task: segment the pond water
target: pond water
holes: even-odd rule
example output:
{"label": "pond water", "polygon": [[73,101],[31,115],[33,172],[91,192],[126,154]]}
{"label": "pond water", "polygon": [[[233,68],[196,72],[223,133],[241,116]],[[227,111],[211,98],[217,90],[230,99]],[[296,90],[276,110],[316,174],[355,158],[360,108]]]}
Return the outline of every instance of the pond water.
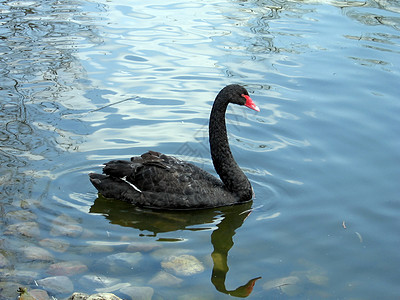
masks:
{"label": "pond water", "polygon": [[[46,290],[50,298],[64,299],[74,291],[90,293],[102,291],[127,299],[140,295],[141,299],[224,299],[247,296],[252,299],[394,299],[400,296],[400,217],[400,134],[398,118],[400,114],[400,3],[394,0],[342,1],[151,1],[147,2],[119,0],[93,1],[2,1],[0,5],[0,204],[0,299],[15,299],[17,286]],[[232,152],[252,183],[256,196],[252,204],[194,212],[161,212],[136,208],[121,202],[100,197],[88,179],[87,173],[101,171],[100,165],[108,160],[138,155],[150,149],[177,156],[214,173],[208,150],[207,124],[212,101],[219,90],[229,83],[239,83],[246,87],[261,111],[257,113],[238,106],[228,108],[227,121]]]}

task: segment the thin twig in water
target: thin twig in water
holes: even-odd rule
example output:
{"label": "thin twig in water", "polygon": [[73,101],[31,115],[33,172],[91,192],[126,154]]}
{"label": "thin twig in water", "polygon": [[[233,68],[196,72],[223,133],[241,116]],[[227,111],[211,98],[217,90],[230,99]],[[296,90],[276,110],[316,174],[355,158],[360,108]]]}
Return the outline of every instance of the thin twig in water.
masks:
{"label": "thin twig in water", "polygon": [[92,113],[103,109],[105,108],[119,104],[129,100],[134,100],[139,98],[140,97],[137,96],[133,97],[125,99],[120,100],[116,102],[112,103],[106,105],[95,109],[88,112],[88,113]]}

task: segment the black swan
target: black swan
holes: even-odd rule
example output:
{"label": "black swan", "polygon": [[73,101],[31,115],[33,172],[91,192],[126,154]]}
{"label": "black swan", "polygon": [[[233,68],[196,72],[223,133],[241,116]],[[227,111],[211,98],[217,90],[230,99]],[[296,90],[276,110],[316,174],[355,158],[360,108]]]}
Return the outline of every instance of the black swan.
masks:
{"label": "black swan", "polygon": [[229,103],[244,105],[256,111],[260,111],[248,94],[247,90],[239,85],[228,85],[219,92],[212,107],[209,124],[209,138],[211,154],[215,169],[221,179],[220,180],[193,164],[185,162],[174,157],[151,151],[136,157],[132,157],[130,161],[116,160],[105,163],[103,170],[104,175],[93,173],[89,174],[90,180],[95,187],[104,197],[118,199],[129,202],[137,206],[162,209],[194,209],[209,208],[230,205],[250,201],[253,197],[253,189],[247,177],[236,163],[230,150],[226,129],[225,118],[226,109]]}

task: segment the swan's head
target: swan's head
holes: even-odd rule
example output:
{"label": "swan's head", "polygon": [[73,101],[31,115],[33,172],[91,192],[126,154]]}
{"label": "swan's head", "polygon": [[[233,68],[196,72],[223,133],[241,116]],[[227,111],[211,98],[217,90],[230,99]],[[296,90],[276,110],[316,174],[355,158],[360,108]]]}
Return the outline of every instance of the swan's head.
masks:
{"label": "swan's head", "polygon": [[244,87],[241,86],[236,84],[232,84],[227,86],[221,90],[221,93],[228,99],[230,103],[232,103],[240,105],[244,105],[247,107],[257,111],[261,111],[260,110],[250,97],[247,91]]}

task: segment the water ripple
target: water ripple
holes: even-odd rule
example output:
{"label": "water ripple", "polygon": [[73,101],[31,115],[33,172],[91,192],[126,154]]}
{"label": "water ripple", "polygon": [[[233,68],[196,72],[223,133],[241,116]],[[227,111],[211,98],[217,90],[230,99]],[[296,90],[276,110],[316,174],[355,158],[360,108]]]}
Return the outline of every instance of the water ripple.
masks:
{"label": "water ripple", "polygon": [[[398,164],[399,158],[398,105],[399,3],[391,0],[344,1],[328,0],[282,1],[134,2],[125,0],[107,1],[1,1],[0,5],[0,164],[1,200],[0,229],[7,234],[4,255],[13,262],[6,267],[31,271],[33,264],[20,261],[22,253],[9,255],[27,244],[35,246],[62,242],[65,253],[53,252],[55,261],[86,260],[91,252],[91,272],[103,272],[97,258],[105,258],[104,251],[116,253],[133,240],[146,245],[155,244],[162,250],[143,254],[144,268],[130,269],[126,281],[115,286],[129,286],[128,282],[148,286],[161,266],[159,258],[168,253],[191,251],[210,266],[209,240],[223,219],[221,212],[192,214],[190,221],[202,215],[207,217],[203,223],[189,226],[190,232],[186,232],[182,216],[145,211],[97,199],[95,190],[88,181],[87,173],[101,170],[99,164],[110,159],[128,158],[151,149],[177,155],[213,172],[208,145],[208,119],[212,102],[217,92],[227,83],[242,83],[262,110],[257,114],[236,106],[228,109],[227,122],[232,152],[252,183],[257,196],[254,203],[257,207],[236,234],[232,255],[240,253],[241,261],[231,261],[230,270],[242,269],[226,277],[239,282],[246,272],[263,275],[263,283],[255,286],[256,296],[273,298],[290,296],[287,289],[271,290],[269,283],[296,277],[293,298],[343,297],[394,298],[398,293],[398,271],[392,262],[398,260],[396,234],[385,234],[398,227]],[[210,277],[198,275],[195,288],[190,280],[184,281],[179,289],[154,286],[158,295],[192,296],[194,291],[211,299],[222,297],[219,292],[210,288]],[[167,232],[157,240],[148,227],[141,227],[142,219],[157,220],[155,232]],[[47,276],[42,265],[35,264],[35,279]],[[21,276],[15,280],[28,285],[32,282]],[[76,288],[94,288],[77,282]],[[16,223],[36,216],[37,221]],[[94,201],[99,208],[89,215]],[[164,215],[171,220],[158,222]],[[377,268],[365,262],[376,261]],[[341,227],[345,218],[347,229]]]}

